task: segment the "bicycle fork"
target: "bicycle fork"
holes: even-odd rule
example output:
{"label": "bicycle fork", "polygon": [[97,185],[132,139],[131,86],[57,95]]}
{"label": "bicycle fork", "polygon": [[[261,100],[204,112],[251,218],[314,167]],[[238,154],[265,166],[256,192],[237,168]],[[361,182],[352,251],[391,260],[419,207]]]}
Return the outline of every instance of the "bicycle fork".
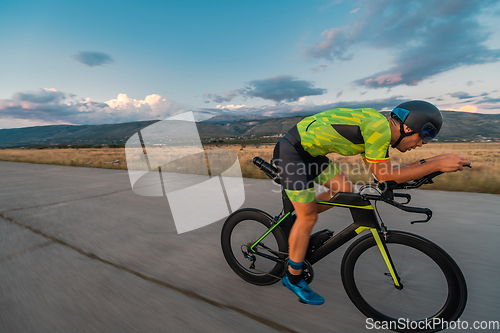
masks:
{"label": "bicycle fork", "polygon": [[359,227],[356,231],[358,234],[365,230],[370,230],[382,256],[385,262],[390,273],[386,274],[392,277],[394,284],[395,288],[399,290],[403,290],[403,285],[399,276],[397,272],[389,252],[385,241],[386,237],[385,235],[387,231],[384,225],[381,229],[369,227]]}

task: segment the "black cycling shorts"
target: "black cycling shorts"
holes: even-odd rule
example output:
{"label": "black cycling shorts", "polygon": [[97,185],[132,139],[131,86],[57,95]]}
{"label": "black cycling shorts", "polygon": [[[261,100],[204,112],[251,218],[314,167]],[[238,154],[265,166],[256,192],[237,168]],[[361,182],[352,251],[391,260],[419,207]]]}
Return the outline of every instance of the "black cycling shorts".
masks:
{"label": "black cycling shorts", "polygon": [[337,175],[340,170],[337,165],[325,156],[319,156],[313,157],[303,149],[300,141],[300,137],[296,125],[276,144],[273,155],[273,159],[281,177],[282,185],[291,201],[302,202],[310,202],[315,201],[314,183],[323,184]]}

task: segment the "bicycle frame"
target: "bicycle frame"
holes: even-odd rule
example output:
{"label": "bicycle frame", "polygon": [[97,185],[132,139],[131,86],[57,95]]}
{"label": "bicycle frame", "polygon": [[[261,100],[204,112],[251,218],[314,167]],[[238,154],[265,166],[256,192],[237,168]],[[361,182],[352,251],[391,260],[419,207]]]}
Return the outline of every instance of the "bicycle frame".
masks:
{"label": "bicycle frame", "polygon": [[[380,224],[375,213],[375,211],[369,200],[364,199],[361,195],[354,193],[338,193],[328,201],[315,201],[319,204],[349,208],[353,219],[353,223],[331,238],[318,248],[313,251],[307,253],[305,259],[312,265],[316,263],[349,241],[356,237],[362,232],[366,230],[370,230],[393,279],[395,287],[399,289],[403,288],[400,278],[393,263],[385,242],[384,233],[387,231]],[[278,218],[277,222],[262,235],[250,248],[253,253],[278,262],[283,260],[259,252],[254,249],[270,233],[278,226],[285,234],[287,239],[292,225],[292,214],[294,210],[293,206],[285,192],[282,190],[282,196],[284,207],[283,213]]]}

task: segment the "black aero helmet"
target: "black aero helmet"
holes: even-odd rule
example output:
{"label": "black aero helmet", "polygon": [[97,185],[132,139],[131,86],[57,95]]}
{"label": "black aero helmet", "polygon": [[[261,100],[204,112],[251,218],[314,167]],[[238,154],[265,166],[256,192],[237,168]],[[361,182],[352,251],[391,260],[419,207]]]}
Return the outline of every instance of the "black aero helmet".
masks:
{"label": "black aero helmet", "polygon": [[[438,108],[432,104],[425,101],[416,100],[399,104],[391,113],[391,118],[397,119],[401,125],[400,130],[401,136],[392,147],[395,148],[401,141],[405,137],[418,133],[422,139],[424,144],[429,142],[437,136],[442,126],[443,120],[442,115]],[[408,133],[404,132],[403,124],[407,125],[413,132]]]}

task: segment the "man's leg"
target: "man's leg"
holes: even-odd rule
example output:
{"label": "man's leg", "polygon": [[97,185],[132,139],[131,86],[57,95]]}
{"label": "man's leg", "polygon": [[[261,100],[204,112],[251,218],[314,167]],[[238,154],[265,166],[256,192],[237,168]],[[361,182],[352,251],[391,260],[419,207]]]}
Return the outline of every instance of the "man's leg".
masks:
{"label": "man's leg", "polygon": [[315,201],[309,202],[302,202],[292,201],[296,211],[297,217],[295,222],[291,230],[289,238],[289,270],[286,275],[282,280],[283,285],[295,293],[302,302],[313,305],[320,305],[324,303],[324,298],[312,291],[308,284],[304,279],[302,273],[302,267],[309,241],[311,231],[317,219],[317,210]]}
{"label": "man's leg", "polygon": [[[291,201],[295,209],[297,218],[290,232],[289,239],[289,259],[295,262],[301,262],[304,260],[308,245],[311,232],[317,220],[318,214],[330,208],[332,206],[316,204],[316,201],[304,203],[303,202]],[[352,183],[346,175],[341,170],[336,176],[323,184],[328,190],[327,192],[323,192],[315,198],[322,201],[327,201],[338,192],[353,192],[353,187]],[[297,270],[289,267],[290,272],[293,274],[300,274],[302,270]]]}
{"label": "man's leg", "polygon": [[[296,211],[296,219],[289,235],[289,259],[295,262],[301,262],[304,260],[311,232],[317,220],[317,205],[315,201],[306,203],[291,201]],[[290,272],[295,275],[300,274],[302,270],[297,270],[289,267]]]}
{"label": "man's leg", "polygon": [[[325,186],[329,191],[323,192],[316,196],[316,199],[322,201],[327,201],[331,199],[336,193],[341,192],[353,192],[353,185],[349,178],[341,170],[337,175],[328,181],[321,185]],[[329,205],[325,205],[317,204],[317,213],[319,214],[333,207]]]}

